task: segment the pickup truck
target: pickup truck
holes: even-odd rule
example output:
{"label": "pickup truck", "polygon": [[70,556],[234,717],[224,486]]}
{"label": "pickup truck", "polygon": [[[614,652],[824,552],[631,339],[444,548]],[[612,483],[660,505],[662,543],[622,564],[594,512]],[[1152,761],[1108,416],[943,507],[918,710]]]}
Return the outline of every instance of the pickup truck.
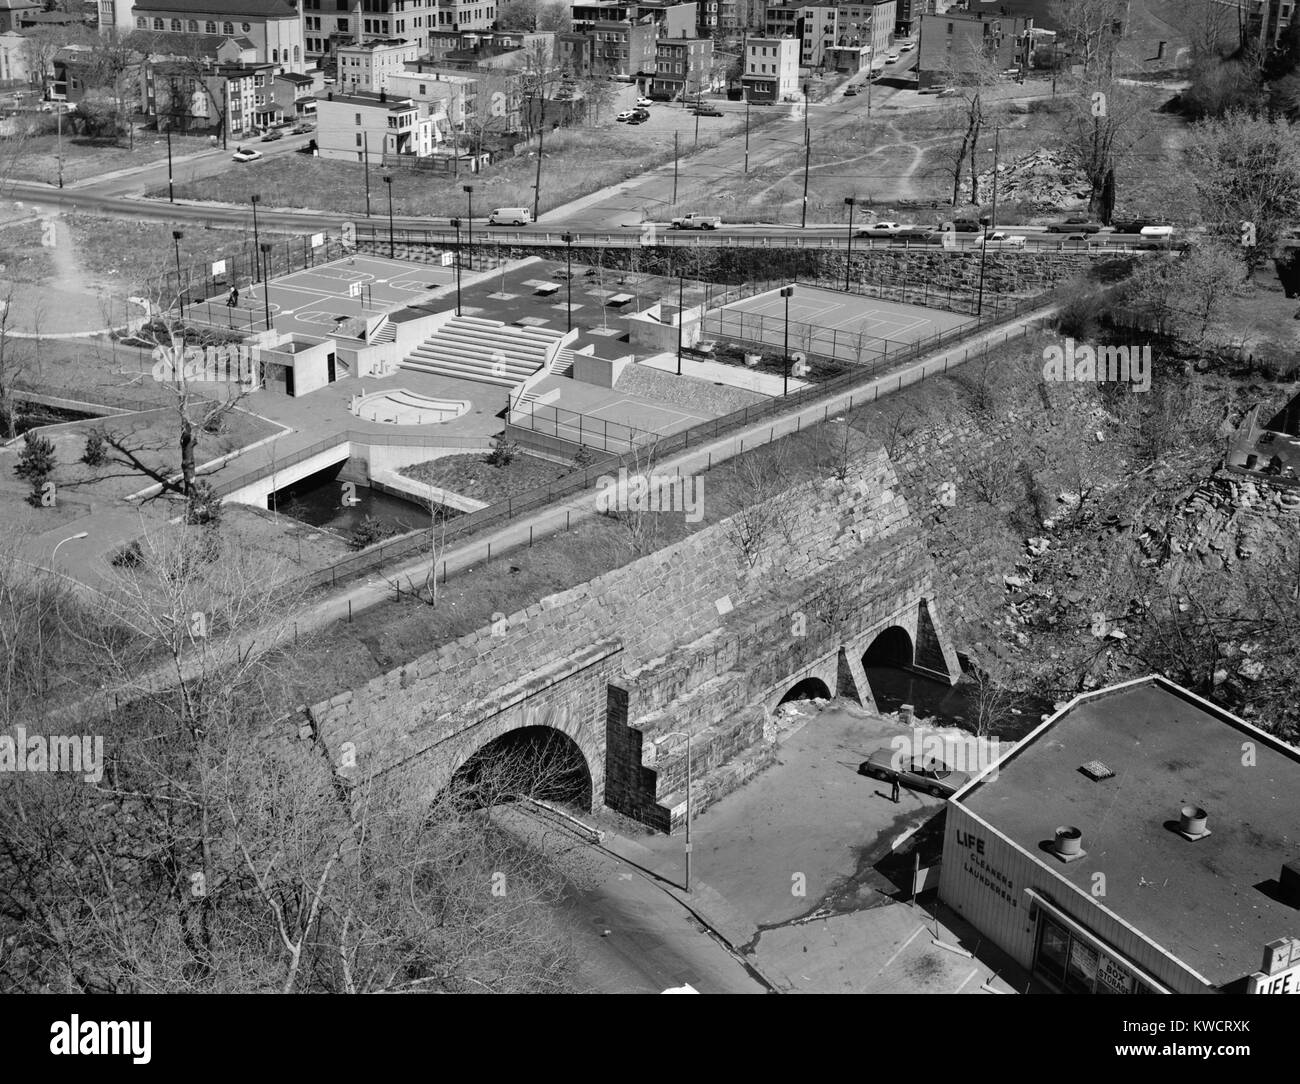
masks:
{"label": "pickup truck", "polygon": [[720,217],[695,213],[691,213],[684,216],[672,219],[670,229],[696,229],[709,230],[721,228],[722,224]]}

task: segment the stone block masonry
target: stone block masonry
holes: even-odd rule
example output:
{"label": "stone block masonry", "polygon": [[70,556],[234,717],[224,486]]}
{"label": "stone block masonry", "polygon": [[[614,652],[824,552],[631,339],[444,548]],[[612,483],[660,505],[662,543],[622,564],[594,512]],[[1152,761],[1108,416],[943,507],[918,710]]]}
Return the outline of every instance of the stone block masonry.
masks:
{"label": "stone block masonry", "polygon": [[[432,794],[445,785],[457,768],[485,744],[517,728],[542,725],[568,735],[582,752],[592,780],[592,798],[664,830],[680,823],[678,792],[685,781],[684,741],[668,739],[669,732],[691,733],[700,808],[770,759],[770,715],[781,695],[803,677],[820,680],[829,694],[870,692],[839,686],[845,653],[858,660],[876,634],[895,623],[914,637],[933,605],[932,571],[917,528],[883,448],[864,454],[845,479],[814,480],[754,500],[734,515],[617,569],[518,611],[308,711],[341,777],[352,780],[398,768],[418,772]],[[945,643],[935,657],[956,677],[955,657]]]}

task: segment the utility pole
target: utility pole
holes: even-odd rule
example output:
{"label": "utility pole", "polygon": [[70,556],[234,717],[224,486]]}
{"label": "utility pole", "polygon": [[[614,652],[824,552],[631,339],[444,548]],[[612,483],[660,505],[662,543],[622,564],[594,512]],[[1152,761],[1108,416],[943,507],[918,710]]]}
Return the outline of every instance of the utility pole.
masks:
{"label": "utility pole", "polygon": [[789,299],[794,291],[794,286],[788,286],[780,289],[780,295],[784,301],[785,312],[784,327],[784,364],[783,387],[783,397],[788,394],[788,382],[790,370],[790,356],[788,346],[789,322]]}
{"label": "utility pole", "polygon": [[264,303],[265,318],[267,331],[271,329],[271,318],[269,308],[269,269],[270,253],[273,246],[269,243],[263,243],[260,247],[267,264],[266,274],[263,281]]}
{"label": "utility pole", "polygon": [[[249,198],[253,211],[253,221],[255,250],[260,251],[260,241],[258,227],[257,210],[257,206],[260,201],[260,195],[256,194],[251,194]],[[260,263],[260,256],[257,259],[257,270],[253,281],[257,281],[261,279]]]}
{"label": "utility pole", "polygon": [[679,264],[679,308],[677,318],[678,331],[677,362],[677,375],[681,377],[682,365],[684,310],[684,278]]}
{"label": "utility pole", "polygon": [[368,219],[371,215],[370,189],[369,178],[368,151],[368,131],[363,132],[363,155],[365,182],[366,216]]}
{"label": "utility pole", "polygon": [[395,259],[394,242],[393,209],[392,184],[393,177],[389,174],[384,174],[382,179],[387,189],[388,201],[389,237],[389,254],[390,260]]}
{"label": "utility pole", "polygon": [[675,131],[674,136],[674,165],[672,206],[675,206],[677,201],[678,179],[678,153],[679,133]]}
{"label": "utility pole", "polygon": [[57,109],[58,149],[58,186],[61,190],[64,186],[63,169],[62,140],[62,109]]}
{"label": "utility pole", "polygon": [[856,201],[856,197],[845,197],[844,202],[849,209],[848,241],[846,261],[845,282],[845,291],[848,292],[850,287],[850,275],[852,248],[853,232],[853,214]]}
{"label": "utility pole", "polygon": [[184,236],[182,232],[173,230],[172,235],[174,244],[177,274],[178,295],[181,320],[184,321],[185,311],[185,293],[179,253],[179,242]]}
{"label": "utility pole", "polygon": [[810,155],[810,134],[806,129],[805,134],[805,163],[803,188],[801,228],[806,228],[808,201],[809,165]]}
{"label": "utility pole", "polygon": [[745,113],[745,140],[744,163],[743,172],[747,174],[749,161],[750,110],[750,102],[748,96],[747,89],[744,89],[746,110]]}
{"label": "utility pole", "polygon": [[539,216],[540,194],[540,182],[542,167],[544,129],[545,89],[539,85],[540,99],[539,126],[539,142],[537,162],[536,179],[534,187],[535,191],[533,218],[535,222]]}
{"label": "utility pole", "polygon": [[696,108],[695,115],[695,121],[694,146],[698,146],[698,139],[700,115],[699,108]]}
{"label": "utility pole", "polygon": [[[166,131],[168,170],[169,202],[174,203],[174,187],[173,170],[172,147],[170,133],[170,123]],[[60,188],[62,184],[60,180]]]}

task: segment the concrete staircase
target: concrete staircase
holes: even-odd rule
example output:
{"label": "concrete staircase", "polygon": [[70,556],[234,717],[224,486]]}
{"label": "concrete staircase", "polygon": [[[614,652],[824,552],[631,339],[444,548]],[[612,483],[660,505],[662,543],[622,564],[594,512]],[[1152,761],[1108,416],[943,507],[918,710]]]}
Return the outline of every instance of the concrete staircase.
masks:
{"label": "concrete staircase", "polygon": [[371,336],[369,340],[370,344],[377,344],[394,342],[396,337],[396,330],[395,325],[391,319],[385,317],[382,322]]}
{"label": "concrete staircase", "polygon": [[572,349],[564,347],[557,352],[551,364],[550,374],[556,376],[572,376],[574,357]]}
{"label": "concrete staircase", "polygon": [[453,318],[400,362],[401,368],[514,389],[546,364],[548,356],[564,333],[558,330],[521,326],[478,317],[462,316]]}

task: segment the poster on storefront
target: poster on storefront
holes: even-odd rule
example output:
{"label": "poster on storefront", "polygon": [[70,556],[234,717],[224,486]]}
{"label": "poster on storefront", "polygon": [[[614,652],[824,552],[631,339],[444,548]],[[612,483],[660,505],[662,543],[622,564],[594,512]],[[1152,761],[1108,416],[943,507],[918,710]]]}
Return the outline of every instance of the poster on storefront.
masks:
{"label": "poster on storefront", "polygon": [[1099,962],[1099,953],[1090,946],[1077,939],[1072,939],[1069,966],[1069,970],[1074,978],[1089,988],[1095,983]]}
{"label": "poster on storefront", "polygon": [[1129,994],[1131,990],[1132,977],[1128,971],[1116,961],[1106,956],[1102,956],[1097,975],[1097,993]]}

